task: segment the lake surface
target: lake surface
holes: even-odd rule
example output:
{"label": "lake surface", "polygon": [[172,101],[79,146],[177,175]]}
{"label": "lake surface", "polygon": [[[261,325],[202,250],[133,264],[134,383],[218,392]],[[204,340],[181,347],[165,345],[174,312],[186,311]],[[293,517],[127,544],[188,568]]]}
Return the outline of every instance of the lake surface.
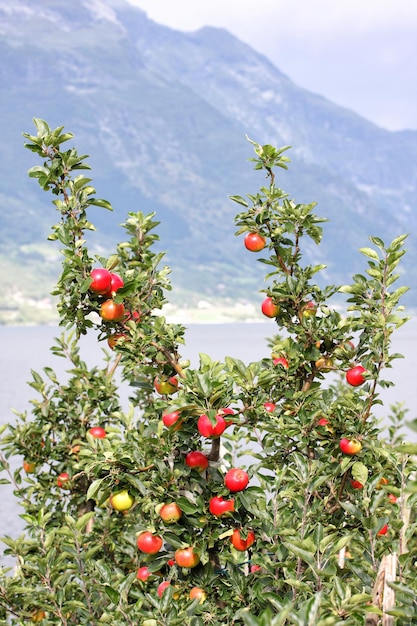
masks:
{"label": "lake surface", "polygon": [[[0,374],[2,383],[0,399],[0,424],[14,421],[13,408],[20,412],[30,408],[29,399],[36,397],[36,393],[26,383],[31,380],[31,369],[41,372],[43,367],[48,366],[53,368],[59,377],[63,375],[68,365],[64,359],[53,356],[49,348],[54,342],[54,338],[61,334],[61,329],[53,327],[0,327],[0,344],[2,348],[0,356]],[[226,355],[238,358],[246,362],[256,361],[271,354],[266,339],[276,333],[276,326],[273,321],[265,323],[209,324],[196,324],[187,326],[186,343],[181,350],[183,358],[189,358],[194,366],[198,366],[198,353],[206,353],[216,360],[223,360]],[[417,320],[413,319],[396,332],[393,339],[393,351],[403,354],[405,358],[396,360],[391,371],[387,372],[385,377],[393,381],[395,386],[383,391],[381,395],[385,406],[379,409],[381,418],[387,414],[390,405],[400,400],[410,410],[406,419],[414,419],[417,415]],[[24,525],[18,516],[22,511],[15,500],[10,485],[0,485],[2,506],[0,510],[0,536],[7,534],[15,537]],[[102,356],[102,349],[106,344],[97,341],[94,335],[81,338],[81,357],[92,367]],[[417,441],[417,434],[406,428],[406,439]],[[14,459],[14,466],[21,464],[22,459]]]}

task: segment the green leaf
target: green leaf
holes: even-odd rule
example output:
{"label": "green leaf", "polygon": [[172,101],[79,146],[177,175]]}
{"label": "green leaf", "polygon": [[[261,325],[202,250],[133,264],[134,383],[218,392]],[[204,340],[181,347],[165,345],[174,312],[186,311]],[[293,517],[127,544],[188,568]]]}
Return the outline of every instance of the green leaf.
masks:
{"label": "green leaf", "polygon": [[397,446],[393,449],[397,452],[399,452],[403,454],[409,454],[413,455],[417,454],[417,443],[405,443],[398,446]]}
{"label": "green leaf", "polygon": [[314,555],[293,542],[285,541],[284,544],[287,548],[289,552],[294,554],[310,565],[315,566],[315,557]]}
{"label": "green leaf", "polygon": [[369,475],[368,468],[361,462],[357,461],[352,465],[351,470],[352,476],[354,480],[358,481],[363,485],[365,485],[368,479],[368,473]]}
{"label": "green leaf", "polygon": [[113,604],[117,605],[118,604],[120,599],[120,595],[117,590],[116,590],[109,585],[107,583],[105,586],[104,584],[104,589],[107,595]]}
{"label": "green leaf", "polygon": [[90,485],[87,492],[86,496],[86,500],[93,499],[94,499],[100,488],[102,484],[104,479],[95,479]]}
{"label": "green leaf", "polygon": [[242,197],[237,195],[234,195],[229,197],[231,200],[239,204],[245,206],[243,207],[247,207],[249,206],[246,200]]}
{"label": "green leaf", "polygon": [[365,247],[359,249],[359,252],[368,257],[377,260],[379,260],[379,256],[377,252],[371,248]]}
{"label": "green leaf", "polygon": [[307,608],[306,615],[308,622],[308,626],[316,626],[318,620],[320,605],[321,607],[322,592],[318,592],[310,601]]}

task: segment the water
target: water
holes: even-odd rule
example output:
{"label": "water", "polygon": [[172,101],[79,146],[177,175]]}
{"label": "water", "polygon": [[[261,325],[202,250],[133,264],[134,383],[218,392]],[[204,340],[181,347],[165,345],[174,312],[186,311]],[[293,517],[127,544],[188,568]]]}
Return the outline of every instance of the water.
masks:
{"label": "water", "polygon": [[[2,348],[0,356],[0,376],[3,383],[0,400],[0,424],[14,421],[13,408],[20,412],[30,408],[29,400],[37,395],[27,384],[31,378],[30,369],[41,372],[44,366],[51,366],[60,378],[68,365],[64,359],[53,356],[50,350],[54,337],[60,336],[61,330],[53,327],[0,327],[0,344]],[[198,366],[198,353],[206,353],[216,360],[223,360],[226,355],[233,356],[247,362],[254,361],[271,355],[266,340],[276,332],[276,326],[272,322],[253,324],[196,324],[188,326],[186,334],[186,346],[182,347],[182,356],[191,360],[192,366]],[[403,354],[406,358],[396,360],[392,369],[386,376],[396,385],[382,392],[385,407],[400,401],[409,408],[408,419],[414,419],[417,415],[417,387],[416,383],[417,361],[417,320],[412,320],[395,333],[393,341],[393,351]],[[2,496],[2,506],[0,510],[0,536],[7,534],[15,537],[24,525],[18,516],[22,512],[13,495],[11,485],[0,485]],[[93,366],[102,356],[103,344],[98,342],[94,336],[82,337],[81,354],[89,366]],[[417,441],[417,434],[407,430],[407,439]],[[22,459],[13,459],[14,467],[21,463]],[[388,408],[383,408],[381,416],[385,415]]]}

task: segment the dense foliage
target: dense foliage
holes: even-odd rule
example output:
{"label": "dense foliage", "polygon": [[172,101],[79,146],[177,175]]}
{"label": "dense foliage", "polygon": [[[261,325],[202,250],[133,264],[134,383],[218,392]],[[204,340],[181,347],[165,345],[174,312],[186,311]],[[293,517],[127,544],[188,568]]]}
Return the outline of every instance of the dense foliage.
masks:
{"label": "dense foliage", "polygon": [[[303,249],[320,244],[323,219],[314,214],[315,204],[296,204],[276,183],[276,172],[288,168],[287,150],[253,144],[255,166],[268,181],[255,195],[232,197],[242,210],[236,217],[237,235],[257,234],[247,246],[256,248],[268,271],[264,313],[276,321],[276,334],[270,339],[270,353],[259,362],[245,363],[230,356],[220,363],[203,353],[195,370],[181,356],[185,327],[168,323],[160,313],[170,286],[162,255],[154,252],[156,222],[154,214],[129,213],[124,224],[125,240],[108,257],[90,257],[85,234],[94,228],[86,214],[90,205],[111,209],[106,201],[97,199],[86,170],[86,156],[60,146],[73,136],[36,119],[37,135],[25,134],[27,147],[43,160],[29,171],[45,191],[51,191],[59,217],[48,239],[60,241],[63,256],[62,271],[55,290],[63,333],[52,347],[53,354],[68,361],[68,377],[62,382],[50,368],[34,373],[30,384],[36,394],[30,415],[22,414],[3,431],[1,464],[24,508],[25,533],[16,539],[3,537],[7,554],[16,556],[16,569],[0,573],[0,618],[8,624],[95,624],[159,626],[248,625],[278,626],[286,624],[319,626],[356,625],[394,619],[399,626],[409,625],[417,613],[416,522],[415,446],[402,443],[398,431],[406,411],[399,405],[391,409],[391,427],[386,435],[372,412],[380,401],[380,388],[389,385],[388,372],[398,354],[390,353],[392,332],[406,321],[399,304],[406,287],[393,288],[405,238],[403,234],[388,245],[375,236],[361,252],[368,261],[363,275],[356,274],[351,285],[319,287],[315,277],[325,266],[303,265]],[[78,340],[84,333],[95,333],[98,341],[107,341],[105,362],[90,369],[81,358]],[[119,384],[130,385],[130,410],[122,410]],[[394,581],[388,584],[384,563],[398,555]],[[21,455],[23,467],[11,473],[8,458]]]}

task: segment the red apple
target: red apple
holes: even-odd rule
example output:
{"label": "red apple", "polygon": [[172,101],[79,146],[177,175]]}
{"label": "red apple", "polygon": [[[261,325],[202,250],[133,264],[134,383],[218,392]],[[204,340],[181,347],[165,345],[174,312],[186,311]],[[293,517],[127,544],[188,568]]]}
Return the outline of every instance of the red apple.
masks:
{"label": "red apple", "polygon": [[165,524],[169,524],[176,523],[180,519],[182,515],[182,511],[178,504],[173,502],[163,505],[159,511],[159,515]]}
{"label": "red apple", "polygon": [[350,483],[353,489],[359,490],[363,488],[363,484],[356,480],[352,479],[351,478]]}
{"label": "red apple", "polygon": [[276,365],[281,365],[283,368],[288,369],[289,365],[289,364],[286,358],[282,357],[276,357],[274,358],[273,359],[273,364]]}
{"label": "red apple", "polygon": [[200,451],[191,451],[186,455],[185,460],[186,465],[201,472],[207,469],[209,464],[208,458]]}
{"label": "red apple", "polygon": [[328,425],[329,424],[329,420],[326,418],[323,417],[319,419],[317,423],[319,426],[323,426],[324,427]]}
{"label": "red apple", "polygon": [[146,582],[151,575],[151,573],[148,568],[147,566],[143,566],[139,568],[137,572],[136,578],[143,581],[144,582]]}
{"label": "red apple", "polygon": [[159,379],[157,376],[154,380],[154,387],[157,392],[162,395],[168,395],[172,394],[177,391],[178,384],[178,380],[174,375],[166,379]]}
{"label": "red apple", "polygon": [[109,347],[113,350],[117,344],[119,340],[119,339],[126,338],[126,335],[123,333],[114,333],[107,338],[107,343]]}
{"label": "red apple", "polygon": [[397,497],[393,494],[388,494],[387,498],[388,498],[389,501],[393,504],[395,504],[397,501]]}
{"label": "red apple", "polygon": [[227,500],[220,496],[215,496],[210,499],[209,504],[209,509],[212,514],[217,517],[220,517],[225,514],[229,512],[234,512],[234,499]]}
{"label": "red apple", "polygon": [[158,595],[161,599],[164,592],[170,585],[171,584],[170,581],[163,581],[158,585],[157,592]]}
{"label": "red apple", "polygon": [[163,539],[159,536],[154,534],[149,531],[143,531],[138,535],[137,540],[137,546],[139,550],[147,554],[154,554],[158,553],[161,549],[163,544]]}
{"label": "red apple", "polygon": [[315,316],[317,312],[317,308],[315,303],[312,301],[307,301],[302,307],[300,313],[301,319],[304,318],[310,318]]}
{"label": "red apple", "polygon": [[261,251],[266,245],[266,239],[258,233],[254,232],[250,232],[245,236],[244,240],[244,244],[246,248],[250,251],[257,252]]}
{"label": "red apple", "polygon": [[[218,410],[218,415],[222,417],[229,415],[234,415],[235,411],[231,408],[229,407],[225,407],[227,408],[222,408]],[[231,420],[227,420],[225,419],[226,428],[229,426],[233,425],[235,423]]]}
{"label": "red apple", "polygon": [[230,540],[234,548],[239,551],[245,551],[251,546],[252,546],[255,541],[255,534],[253,530],[248,531],[246,539],[242,538],[242,529],[234,529],[232,534]]}
{"label": "red apple", "polygon": [[386,524],[381,527],[381,529],[377,532],[377,536],[382,536],[387,534],[388,532],[388,524]]}
{"label": "red apple", "polygon": [[106,436],[106,432],[104,428],[97,426],[98,427],[93,427],[88,430],[88,432],[93,438],[104,439]]}
{"label": "red apple", "polygon": [[111,282],[110,287],[106,294],[109,298],[110,297],[121,288],[124,286],[124,282],[122,278],[118,275],[114,273],[111,273]]}
{"label": "red apple", "polygon": [[267,317],[272,318],[274,318],[278,316],[281,310],[279,305],[274,303],[274,302],[271,297],[266,297],[261,306],[262,313]]}
{"label": "red apple", "polygon": [[109,291],[111,284],[111,273],[107,269],[103,268],[97,268],[92,270],[90,275],[92,279],[89,289],[93,292],[99,295],[105,294]]}
{"label": "red apple", "polygon": [[64,472],[60,473],[57,479],[57,485],[59,488],[68,489],[69,487],[68,482],[70,481],[70,477],[68,473]]}
{"label": "red apple", "polygon": [[220,436],[224,431],[226,427],[226,421],[221,415],[217,414],[215,417],[216,424],[212,424],[209,418],[206,414],[202,414],[199,418],[197,422],[197,427],[201,435],[208,438],[216,438]]}
{"label": "red apple", "polygon": [[232,468],[226,473],[225,478],[225,485],[230,491],[234,492],[238,492],[244,490],[247,486],[249,482],[249,477],[246,471],[239,468]]}
{"label": "red apple", "polygon": [[366,380],[363,375],[367,370],[361,365],[357,365],[346,372],[346,379],[349,384],[354,387],[362,385]]}
{"label": "red apple", "polygon": [[189,546],[185,548],[180,548],[175,551],[175,561],[178,566],[186,568],[193,568],[197,566],[200,562],[200,558],[199,554],[195,552],[193,546]]}
{"label": "red apple", "polygon": [[121,321],[124,317],[125,313],[125,309],[123,303],[117,303],[112,299],[106,299],[102,304],[99,311],[100,315],[104,321],[117,322]]}
{"label": "red apple", "polygon": [[182,424],[182,420],[180,418],[180,411],[172,411],[174,412],[163,413],[162,418],[162,420],[164,424],[167,428],[172,428],[173,426],[173,430],[178,430],[180,429]]}
{"label": "red apple", "polygon": [[206,598],[206,594],[204,590],[205,589],[203,589],[199,587],[194,587],[190,590],[189,594],[189,598],[193,600],[195,599],[199,599],[201,605],[205,600]]}
{"label": "red apple", "polygon": [[342,438],[339,445],[342,452],[347,455],[352,456],[360,452],[362,448],[361,442],[356,439],[352,439]]}
{"label": "red apple", "polygon": [[264,405],[263,405],[266,411],[271,413],[272,412],[275,410],[276,406],[276,404],[271,402],[265,402]]}

